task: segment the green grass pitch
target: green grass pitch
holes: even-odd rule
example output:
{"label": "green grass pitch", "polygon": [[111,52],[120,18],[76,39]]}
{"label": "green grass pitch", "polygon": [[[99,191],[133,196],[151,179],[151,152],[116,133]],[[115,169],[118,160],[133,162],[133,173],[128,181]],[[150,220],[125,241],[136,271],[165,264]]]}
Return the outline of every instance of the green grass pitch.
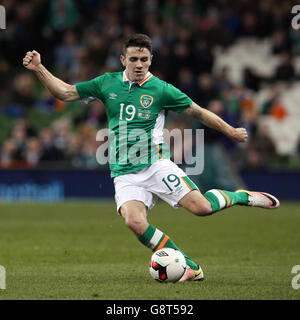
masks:
{"label": "green grass pitch", "polygon": [[280,209],[271,211],[256,208],[234,207],[209,217],[196,217],[182,209],[176,210],[163,203],[157,204],[149,214],[150,222],[168,234],[180,248],[202,266],[206,279],[201,282],[193,282],[162,284],[158,283],[151,278],[148,269],[148,262],[152,252],[140,244],[135,237],[125,226],[122,218],[116,215],[114,202],[79,202],[57,204],[0,204],[0,264],[6,268],[6,290],[0,290],[0,299],[67,299],[136,300],[161,299],[165,300],[190,299],[194,300],[211,299],[215,300],[238,299],[281,299],[300,299],[300,290],[292,289],[292,280],[295,275],[291,273],[292,267],[300,264],[300,203],[283,202]]}

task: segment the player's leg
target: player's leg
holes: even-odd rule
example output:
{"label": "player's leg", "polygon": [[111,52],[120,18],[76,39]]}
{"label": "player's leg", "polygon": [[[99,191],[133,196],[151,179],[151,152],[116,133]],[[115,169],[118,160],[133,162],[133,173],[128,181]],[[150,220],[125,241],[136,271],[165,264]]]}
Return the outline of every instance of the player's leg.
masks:
{"label": "player's leg", "polygon": [[[199,190],[193,190],[186,194],[179,202],[180,205],[188,210],[193,213],[199,216],[204,216],[209,215],[232,206],[237,204],[241,205],[245,205],[256,206],[266,208],[277,208],[279,205],[279,201],[272,195],[260,192],[251,192],[244,190],[239,190],[236,192],[228,192],[230,191],[212,189],[208,191],[203,195]],[[184,275],[179,281],[189,281],[197,279],[197,271],[191,268],[187,269]]]}
{"label": "player's leg", "polygon": [[138,238],[141,243],[149,248],[154,252],[165,247],[173,248],[182,252],[186,259],[188,266],[198,269],[197,264],[190,259],[182,250],[180,250],[169,236],[151,224],[147,220],[147,208],[145,204],[141,201],[131,200],[133,201],[128,201],[121,206],[120,211],[121,216],[125,219],[125,224]]}
{"label": "player's leg", "polygon": [[194,190],[184,196],[179,202],[180,205],[196,215],[201,216],[209,215],[219,211],[230,207],[236,205],[240,205],[253,206],[271,209],[279,207],[279,201],[273,196],[269,194],[262,192],[252,192],[244,190],[239,190],[235,192],[228,191],[219,189],[212,189],[201,195],[199,190]]}
{"label": "player's leg", "polygon": [[240,193],[230,192],[222,190],[218,190],[214,189],[207,192],[203,194],[198,190],[194,190],[184,196],[179,202],[180,205],[196,215],[201,216],[206,216],[221,210],[227,208],[236,204],[247,205],[248,203],[248,195],[245,193]]}

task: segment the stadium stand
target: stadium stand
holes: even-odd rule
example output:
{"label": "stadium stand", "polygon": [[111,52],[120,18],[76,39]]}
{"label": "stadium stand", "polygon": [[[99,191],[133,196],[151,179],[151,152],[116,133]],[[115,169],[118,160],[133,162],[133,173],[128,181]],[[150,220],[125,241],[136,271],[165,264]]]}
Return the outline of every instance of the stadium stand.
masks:
{"label": "stadium stand", "polygon": [[[1,143],[0,164],[1,169],[18,168],[44,168],[56,166],[89,169],[99,169],[94,156],[99,145],[95,140],[96,131],[106,126],[105,113],[101,102],[93,102],[88,107],[80,102],[66,104],[53,98],[32,74],[22,67],[22,59],[27,50],[35,49],[40,52],[45,66],[57,76],[70,83],[88,80],[107,71],[121,70],[119,59],[122,41],[127,35],[137,32],[147,33],[153,39],[154,59],[151,71],[156,75],[174,84],[204,107],[214,109],[215,99],[220,105],[219,114],[233,126],[245,126],[248,130],[250,138],[246,146],[237,145],[205,128],[209,152],[218,156],[216,161],[234,164],[224,170],[227,181],[232,181],[232,185],[241,184],[236,174],[237,170],[248,168],[256,169],[268,167],[300,167],[299,145],[300,129],[299,123],[300,81],[300,34],[291,28],[291,7],[297,2],[270,0],[261,2],[253,0],[233,1],[224,0],[206,1],[183,0],[147,1],[130,0],[114,1],[79,0],[41,1],[3,1],[7,14],[7,30],[0,30],[0,78],[2,85],[0,89],[0,139]],[[185,127],[203,128],[204,127],[186,120]],[[171,116],[169,121],[177,123],[176,117]]]}

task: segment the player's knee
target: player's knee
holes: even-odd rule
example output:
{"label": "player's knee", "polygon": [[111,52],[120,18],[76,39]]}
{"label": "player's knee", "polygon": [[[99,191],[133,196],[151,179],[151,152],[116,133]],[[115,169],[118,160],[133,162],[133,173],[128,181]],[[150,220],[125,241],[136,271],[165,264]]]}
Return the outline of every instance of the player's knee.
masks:
{"label": "player's knee", "polygon": [[126,214],[124,218],[125,218],[125,223],[126,227],[130,229],[132,231],[138,236],[142,235],[144,233],[148,226],[148,222],[147,221],[143,216],[144,215],[134,215]]}
{"label": "player's knee", "polygon": [[212,209],[211,204],[207,201],[199,201],[201,202],[196,201],[192,203],[191,202],[190,211],[197,216],[204,216],[209,215],[212,213]]}
{"label": "player's knee", "polygon": [[135,217],[131,218],[133,217],[129,217],[125,218],[125,223],[126,227],[127,227],[132,230],[135,231],[141,224],[142,223],[140,219],[136,219]]}

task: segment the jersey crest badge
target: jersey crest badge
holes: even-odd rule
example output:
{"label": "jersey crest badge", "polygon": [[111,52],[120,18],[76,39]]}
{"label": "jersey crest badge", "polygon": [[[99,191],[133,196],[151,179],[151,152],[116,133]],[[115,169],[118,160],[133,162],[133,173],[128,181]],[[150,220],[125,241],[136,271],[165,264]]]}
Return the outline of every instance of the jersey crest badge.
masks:
{"label": "jersey crest badge", "polygon": [[140,98],[140,103],[143,108],[148,108],[152,105],[153,101],[153,97],[149,95],[141,95]]}

